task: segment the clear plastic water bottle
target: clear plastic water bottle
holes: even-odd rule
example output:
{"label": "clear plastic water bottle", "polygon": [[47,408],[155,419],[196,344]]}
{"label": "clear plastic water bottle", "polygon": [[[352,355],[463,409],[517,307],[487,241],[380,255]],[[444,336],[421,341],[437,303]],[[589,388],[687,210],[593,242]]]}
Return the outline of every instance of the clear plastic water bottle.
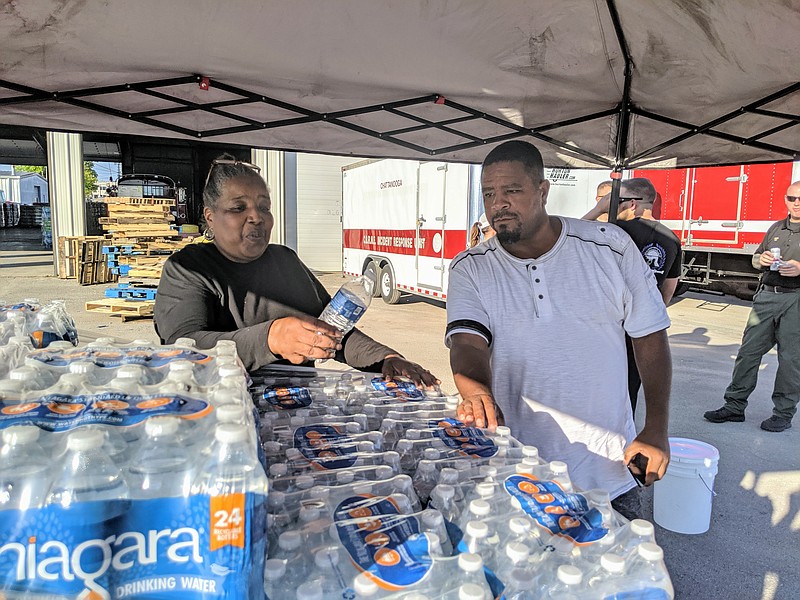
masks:
{"label": "clear plastic water bottle", "polygon": [[579,600],[585,593],[585,589],[582,584],[583,582],[583,572],[577,567],[570,565],[560,565],[556,571],[556,579],[553,585],[546,590],[543,597],[555,600]]}
{"label": "clear plastic water bottle", "polygon": [[283,581],[286,571],[286,563],[280,559],[272,558],[265,561],[264,572],[264,591],[268,600],[278,600],[284,597],[286,586]]}
{"label": "clear plastic water bottle", "polygon": [[13,381],[17,381],[21,383],[24,391],[33,391],[46,389],[55,383],[56,378],[46,371],[29,366],[23,366],[12,370],[8,374],[8,378]]}
{"label": "clear plastic water bottle", "polygon": [[421,513],[421,520],[422,530],[427,533],[434,534],[439,538],[440,545],[443,555],[448,556],[452,555],[453,551],[452,544],[446,529],[443,515],[437,509],[429,508]]}
{"label": "clear plastic water bottle", "polygon": [[608,491],[601,489],[592,489],[585,493],[590,508],[595,508],[602,514],[602,525],[610,530],[616,528],[617,522],[610,500]]}
{"label": "clear plastic water bottle", "polygon": [[522,517],[513,517],[508,520],[507,527],[498,528],[499,541],[502,546],[506,546],[511,543],[516,543],[524,545],[531,550],[533,549],[532,527],[530,519]]}
{"label": "clear plastic water bottle", "polygon": [[636,582],[636,590],[649,591],[651,595],[646,597],[656,597],[657,590],[663,590],[664,595],[670,599],[674,598],[674,589],[663,560],[663,551],[657,544],[650,542],[645,542],[636,547],[636,552],[631,558],[627,572],[627,576],[631,583]]}
{"label": "clear plastic water bottle", "polygon": [[641,519],[635,519],[615,532],[617,544],[612,551],[622,556],[627,557],[633,553],[639,545],[646,542],[655,543],[655,528],[651,522]]}
{"label": "clear plastic water bottle", "polygon": [[371,578],[365,573],[361,573],[354,578],[352,587],[355,592],[355,598],[358,600],[378,600],[386,597],[392,593],[384,590]]}
{"label": "clear plastic water bottle", "polygon": [[626,559],[614,553],[606,553],[601,556],[599,563],[594,566],[588,573],[587,578],[587,585],[592,594],[602,598],[611,597],[613,598],[616,593],[624,591],[629,587],[630,580],[625,573],[626,565]]}
{"label": "clear plastic water bottle", "polygon": [[396,451],[400,456],[400,468],[404,474],[414,473],[416,468],[417,463],[414,451],[414,445],[412,441],[407,439],[400,439],[396,445]]}
{"label": "clear plastic water bottle", "polygon": [[295,598],[298,600],[323,600],[324,594],[321,584],[317,581],[310,581],[304,583],[297,587]]}
{"label": "clear plastic water bottle", "polygon": [[341,598],[346,586],[339,564],[340,560],[339,549],[335,546],[327,546],[317,550],[314,554],[314,568],[311,574],[311,581],[315,581],[320,584],[322,591],[322,597],[326,599]]}
{"label": "clear plastic water bottle", "polygon": [[466,552],[458,555],[457,564],[458,568],[448,588],[459,588],[466,584],[472,584],[478,587],[483,593],[483,600],[492,600],[493,596],[485,577],[484,572],[484,562],[481,556],[477,554]]}
{"label": "clear plastic water bottle", "polygon": [[478,521],[485,522],[489,519],[492,512],[492,507],[486,500],[480,499],[476,499],[469,502],[467,509],[462,515],[458,524],[460,528],[465,529],[468,522],[471,521]]}
{"label": "clear plastic water bottle", "polygon": [[507,583],[511,578],[512,571],[516,569],[522,569],[524,570],[530,566],[530,550],[527,545],[517,542],[509,542],[504,548],[502,555],[498,556],[496,560],[497,567],[495,573],[499,579]]}
{"label": "clear plastic water bottle", "polygon": [[439,484],[431,491],[430,505],[434,508],[438,509],[446,521],[455,524],[459,522],[461,512],[455,502],[455,490],[454,486],[446,484]]}
{"label": "clear plastic water bottle", "polygon": [[486,522],[478,521],[470,521],[466,523],[464,531],[464,536],[459,546],[461,549],[462,543],[468,552],[479,554],[487,565],[494,566],[496,554],[496,540],[492,540],[490,529]]}
{"label": "clear plastic water bottle", "polygon": [[509,573],[503,595],[504,600],[536,600],[535,591],[535,579],[534,574],[531,570],[523,568],[511,569]]}
{"label": "clear plastic water bottle", "polygon": [[8,427],[2,433],[3,446],[0,450],[0,510],[14,509],[25,510],[40,507],[45,501],[49,486],[49,475],[50,463],[38,442],[40,431],[38,427],[26,425]]}
{"label": "clear plastic water bottle", "polygon": [[333,297],[320,316],[320,320],[324,321],[337,328],[343,333],[349,332],[367,309],[371,301],[375,283],[370,277],[362,275],[344,284]]}
{"label": "clear plastic water bottle", "polygon": [[323,545],[328,542],[328,531],[330,526],[333,521],[327,511],[323,509],[323,505],[308,504],[301,507],[298,518],[298,522],[301,528],[301,532],[303,536],[305,549],[315,549]]}
{"label": "clear plastic water bottle", "polygon": [[551,461],[548,465],[552,480],[560,484],[563,490],[567,492],[571,492],[573,488],[571,480],[568,471],[568,465],[561,461]]}
{"label": "clear plastic water bottle", "polygon": [[255,455],[255,451],[251,446],[248,428],[244,425],[225,423],[217,426],[215,432],[215,440],[212,454],[202,467],[192,487],[192,494],[204,493],[214,496],[249,492],[266,496],[268,489],[267,478]]}
{"label": "clear plastic water bottle", "polygon": [[423,504],[427,504],[432,490],[437,484],[437,480],[438,476],[435,465],[432,461],[423,459],[419,462],[415,473],[413,479],[414,486],[416,490],[420,500]]}
{"label": "clear plastic water bottle", "polygon": [[193,475],[191,458],[178,436],[180,421],[177,417],[164,416],[147,419],[145,426],[146,437],[142,442],[137,453],[133,455],[128,467],[128,481],[131,497],[135,499],[146,499],[172,497],[188,497],[191,490]]}
{"label": "clear plastic water bottle", "polygon": [[303,537],[301,532],[297,530],[288,530],[279,535],[277,546],[272,558],[281,560],[285,565],[285,572],[281,580],[280,594],[274,597],[281,598],[289,597],[292,590],[296,589],[300,584],[307,580],[312,570],[311,555],[307,553],[303,545]]}
{"label": "clear plastic water bottle", "polygon": [[52,484],[47,499],[47,504],[58,504],[67,509],[77,502],[118,500],[128,498],[129,494],[128,487],[119,468],[103,451],[105,436],[101,430],[84,427],[68,434],[66,452]]}
{"label": "clear plastic water bottle", "polygon": [[473,583],[466,583],[458,587],[458,600],[485,600],[485,595],[484,591],[480,586]]}

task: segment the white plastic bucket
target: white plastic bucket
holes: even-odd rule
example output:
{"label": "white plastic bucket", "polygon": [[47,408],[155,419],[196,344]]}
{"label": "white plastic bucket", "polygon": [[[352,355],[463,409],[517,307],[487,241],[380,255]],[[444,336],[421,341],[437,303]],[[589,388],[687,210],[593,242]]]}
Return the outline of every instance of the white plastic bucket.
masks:
{"label": "white plastic bucket", "polygon": [[709,530],[714,484],[719,458],[719,451],[713,446],[704,442],[683,438],[669,438],[671,459],[665,475],[654,487],[654,520],[661,526],[674,532],[686,534],[699,534]]}

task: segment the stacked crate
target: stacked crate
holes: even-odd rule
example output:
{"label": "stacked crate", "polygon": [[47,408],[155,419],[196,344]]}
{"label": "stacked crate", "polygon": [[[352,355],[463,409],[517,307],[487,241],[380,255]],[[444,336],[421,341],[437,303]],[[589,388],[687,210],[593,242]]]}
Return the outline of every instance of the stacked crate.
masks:
{"label": "stacked crate", "polygon": [[157,279],[161,277],[161,271],[164,264],[171,255],[190,243],[193,238],[186,237],[182,239],[176,240],[149,242],[141,242],[134,244],[121,244],[107,247],[102,250],[106,256],[107,264],[111,272],[124,277],[146,278]]}
{"label": "stacked crate", "polygon": [[99,221],[104,231],[109,232],[117,243],[162,240],[166,239],[170,240],[180,236],[179,232],[171,226],[175,219],[172,211],[175,206],[175,200],[168,198],[151,198],[109,197],[105,199],[107,205],[108,217],[99,217]]}
{"label": "stacked crate", "polygon": [[58,274],[61,279],[75,279],[82,285],[88,285],[113,282],[117,281],[117,275],[110,271],[103,253],[104,247],[111,243],[111,240],[103,236],[61,236],[58,241],[59,245],[58,256]]}

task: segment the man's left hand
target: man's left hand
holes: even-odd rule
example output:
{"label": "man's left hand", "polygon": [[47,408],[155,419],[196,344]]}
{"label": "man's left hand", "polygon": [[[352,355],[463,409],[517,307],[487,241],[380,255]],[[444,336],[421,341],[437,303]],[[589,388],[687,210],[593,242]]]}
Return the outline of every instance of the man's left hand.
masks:
{"label": "man's left hand", "polygon": [[792,277],[796,277],[800,275],[800,263],[796,260],[790,260],[788,261],[782,261],[780,266],[778,270],[781,276],[785,276]]}
{"label": "man's left hand", "polygon": [[398,355],[391,355],[384,358],[383,362],[382,375],[387,379],[403,376],[410,379],[419,387],[432,388],[440,383],[440,380],[419,364],[409,361]]}
{"label": "man's left hand", "polygon": [[669,441],[667,435],[652,435],[644,429],[624,451],[624,464],[629,467],[636,454],[642,455],[646,460],[646,472],[644,476],[644,484],[648,486],[659,480],[665,475],[670,459]]}

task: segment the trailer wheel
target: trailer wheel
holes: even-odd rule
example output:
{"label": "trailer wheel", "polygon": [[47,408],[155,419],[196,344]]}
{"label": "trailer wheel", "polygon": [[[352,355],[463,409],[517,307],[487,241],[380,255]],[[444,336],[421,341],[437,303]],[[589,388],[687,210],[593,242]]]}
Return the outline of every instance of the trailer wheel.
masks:
{"label": "trailer wheel", "polygon": [[377,262],[370,260],[364,270],[364,275],[372,279],[375,284],[372,295],[373,299],[381,296],[380,273],[380,267]]}
{"label": "trailer wheel", "polygon": [[380,294],[385,302],[388,304],[395,304],[400,300],[401,292],[395,286],[394,278],[391,267],[388,263],[386,264],[381,271],[380,282]]}

